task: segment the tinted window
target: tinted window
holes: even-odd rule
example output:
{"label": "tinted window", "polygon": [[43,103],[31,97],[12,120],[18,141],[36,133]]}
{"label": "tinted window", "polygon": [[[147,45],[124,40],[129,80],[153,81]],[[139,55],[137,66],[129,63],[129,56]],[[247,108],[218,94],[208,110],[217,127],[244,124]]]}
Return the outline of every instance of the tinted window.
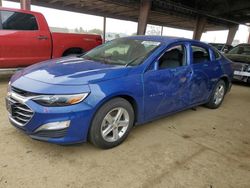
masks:
{"label": "tinted window", "polygon": [[36,19],[33,15],[29,14],[21,13],[17,12],[5,11],[0,11],[0,18],[1,24],[0,28],[6,30],[38,30],[38,26],[36,20]]}
{"label": "tinted window", "polygon": [[161,57],[158,62],[159,62],[159,68],[161,69],[170,68],[174,68],[186,65],[186,51],[184,46],[182,45],[177,45],[179,46],[175,46],[167,50]]}
{"label": "tinted window", "polygon": [[222,50],[224,48],[224,44],[220,44],[212,43],[210,44],[219,50]]}
{"label": "tinted window", "polygon": [[210,61],[209,51],[205,48],[198,46],[192,46],[193,59],[193,63],[195,64],[202,63]]}
{"label": "tinted window", "polygon": [[229,50],[228,54],[239,54],[246,55],[250,55],[250,45],[241,45],[234,47],[230,52]]}

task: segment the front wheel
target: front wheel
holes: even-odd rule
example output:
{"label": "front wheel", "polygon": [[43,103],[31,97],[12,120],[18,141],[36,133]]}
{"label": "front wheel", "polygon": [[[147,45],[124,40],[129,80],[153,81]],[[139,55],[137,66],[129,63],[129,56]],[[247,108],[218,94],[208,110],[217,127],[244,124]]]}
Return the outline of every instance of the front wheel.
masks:
{"label": "front wheel", "polygon": [[208,108],[215,109],[219,107],[221,105],[225,95],[226,91],[226,86],[224,81],[222,80],[220,80],[216,85],[210,97],[210,99],[208,103],[206,105]]}
{"label": "front wheel", "polygon": [[108,149],[116,146],[120,144],[125,140],[129,133],[133,125],[134,121],[134,112],[133,108],[130,103],[126,100],[122,98],[116,98],[109,101],[102,106],[96,113],[92,122],[89,134],[89,138],[92,143],[96,146],[104,149]]}

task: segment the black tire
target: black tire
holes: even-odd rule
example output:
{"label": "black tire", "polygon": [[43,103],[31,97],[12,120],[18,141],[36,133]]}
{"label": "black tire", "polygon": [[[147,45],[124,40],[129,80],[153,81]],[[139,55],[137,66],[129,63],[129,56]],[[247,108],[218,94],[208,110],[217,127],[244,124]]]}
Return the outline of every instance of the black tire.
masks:
{"label": "black tire", "polygon": [[[227,90],[225,82],[223,80],[219,80],[216,85],[210,97],[209,101],[206,105],[206,107],[210,108],[211,109],[215,109],[219,107],[222,103],[225,95],[226,93],[226,88]],[[220,102],[216,101],[216,91],[220,88],[223,87],[224,89],[223,88],[224,92],[223,95],[220,101],[218,101]]]}
{"label": "black tire", "polygon": [[250,86],[250,77],[248,77],[247,80],[247,84],[249,84]]}
{"label": "black tire", "polygon": [[[102,106],[100,108],[96,113],[92,121],[89,133],[89,139],[91,143],[98,147],[103,149],[107,149],[112,148],[122,143],[127,137],[134,123],[134,112],[133,108],[130,103],[126,100],[122,98],[114,98],[107,102]],[[117,123],[117,129],[119,133],[123,134],[121,137],[117,137],[115,138],[119,140],[110,141],[106,140],[114,137],[114,127],[113,129],[107,136],[103,136],[103,125],[105,125],[104,127],[114,126],[111,122],[111,124],[104,118],[114,112],[115,114],[116,110],[116,109],[125,109],[127,118],[129,116],[127,123],[128,121],[127,129],[124,131],[122,131],[123,127],[120,127],[120,132],[119,132],[119,128]],[[125,118],[125,114],[123,114],[121,118]],[[114,117],[110,116],[112,117],[112,121],[115,122]],[[118,112],[118,110],[117,110],[117,114],[114,116],[117,116]],[[108,123],[108,125],[105,124]],[[107,127],[106,130],[108,129]]]}

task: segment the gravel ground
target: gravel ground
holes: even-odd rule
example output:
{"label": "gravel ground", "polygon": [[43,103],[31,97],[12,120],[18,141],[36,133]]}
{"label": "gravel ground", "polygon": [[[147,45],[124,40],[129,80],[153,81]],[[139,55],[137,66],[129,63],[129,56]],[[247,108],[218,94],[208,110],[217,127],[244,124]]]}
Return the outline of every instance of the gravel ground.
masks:
{"label": "gravel ground", "polygon": [[35,188],[46,187],[60,188],[67,187],[74,188],[121,187],[132,188],[137,187],[150,188],[154,187],[199,188],[250,188],[250,87],[241,85],[234,85],[231,92],[226,97],[224,103],[218,110],[212,110],[198,106],[196,111],[188,110],[147,124],[135,127],[126,141],[120,146],[110,150],[101,150],[87,143],[70,146],[60,146],[33,140],[9,124],[5,108],[4,99],[6,92],[8,77],[0,77],[0,176],[0,188],[11,187]]}

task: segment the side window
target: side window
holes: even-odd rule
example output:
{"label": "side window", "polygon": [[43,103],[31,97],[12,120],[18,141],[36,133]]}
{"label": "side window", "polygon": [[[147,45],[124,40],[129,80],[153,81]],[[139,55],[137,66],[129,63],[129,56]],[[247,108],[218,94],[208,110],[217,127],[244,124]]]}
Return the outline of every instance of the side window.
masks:
{"label": "side window", "polygon": [[34,16],[31,14],[22,13],[9,11],[0,11],[0,19],[1,25],[0,29],[7,30],[38,30],[38,25],[35,16]]}
{"label": "side window", "polygon": [[186,50],[184,46],[182,45],[178,45],[173,47],[172,47],[165,52],[161,57],[159,60],[159,68],[162,69],[170,68],[174,68],[186,65]]}
{"label": "side window", "polygon": [[208,49],[198,46],[196,46],[192,45],[193,60],[193,64],[205,63],[206,62],[210,61],[210,58]]}

